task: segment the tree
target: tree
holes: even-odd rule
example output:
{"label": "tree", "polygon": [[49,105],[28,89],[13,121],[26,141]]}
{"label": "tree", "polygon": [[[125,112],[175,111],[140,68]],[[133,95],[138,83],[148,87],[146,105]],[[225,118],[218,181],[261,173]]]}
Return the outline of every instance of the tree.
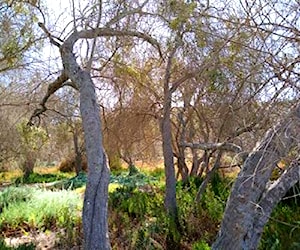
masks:
{"label": "tree", "polygon": [[[260,34],[255,38],[264,59],[264,65],[263,78],[269,78],[265,86],[268,90],[263,97],[266,98],[265,102],[260,100],[264,105],[271,103],[273,112],[284,103],[290,107],[295,106],[289,114],[282,116],[282,120],[274,127],[268,131],[263,139],[246,160],[235,182],[230,195],[217,239],[213,245],[212,249],[228,249],[228,245],[234,249],[257,249],[264,226],[268,220],[273,209],[286,193],[299,179],[299,158],[294,156],[299,154],[299,135],[300,121],[299,90],[297,83],[299,76],[299,50],[294,48],[299,47],[299,40],[295,39],[299,31],[297,23],[300,14],[296,10],[300,5],[295,1],[286,2],[282,1],[264,1],[242,5],[245,12],[247,28]],[[273,171],[281,160],[288,155],[294,155],[293,160],[287,165],[285,170],[276,181],[272,182],[270,178]],[[269,86],[274,87],[274,91],[270,90]],[[275,98],[269,98],[273,93]],[[272,102],[276,99],[277,103]]]}
{"label": "tree", "polygon": [[25,159],[21,162],[21,168],[23,172],[25,180],[27,178],[28,178],[31,173],[33,173],[33,170],[38,157],[38,154],[43,146],[46,142],[48,138],[47,137],[46,131],[44,130],[40,127],[31,127],[27,126],[27,122],[24,120],[17,124],[17,130],[19,134],[20,140],[19,146],[20,156]]}
{"label": "tree", "polygon": [[299,158],[292,161],[281,176],[274,182],[270,181],[271,175],[277,164],[293,150],[299,150],[298,146],[300,141],[300,107],[299,105],[276,126],[268,131],[258,147],[254,149],[246,161],[233,186],[226,208],[220,231],[217,239],[213,246],[213,249],[228,249],[228,246],[233,249],[257,249],[259,241],[263,231],[264,226],[268,220],[273,209],[286,193],[299,179],[298,173],[300,169]]}
{"label": "tree", "polygon": [[[43,23],[39,23],[40,27],[48,37],[53,45],[59,48],[63,66],[63,70],[56,80],[49,85],[48,90],[41,103],[41,107],[36,109],[29,124],[33,124],[34,119],[47,110],[46,103],[49,97],[66,83],[71,85],[80,91],[80,110],[83,126],[88,165],[88,179],[85,193],[83,213],[84,245],[86,249],[110,249],[107,220],[107,207],[109,174],[109,169],[106,156],[103,148],[100,115],[95,88],[90,72],[90,66],[86,69],[82,68],[76,60],[76,56],[73,51],[75,43],[81,39],[94,39],[98,37],[135,37],[143,40],[157,47],[157,43],[149,36],[137,31],[125,30],[101,26],[99,20],[94,28],[82,27],[79,32],[77,25],[74,25],[74,29],[68,37],[63,41],[52,36]],[[102,3],[93,5],[99,10],[98,16],[101,18]],[[122,15],[118,13],[115,18],[122,19]]]}

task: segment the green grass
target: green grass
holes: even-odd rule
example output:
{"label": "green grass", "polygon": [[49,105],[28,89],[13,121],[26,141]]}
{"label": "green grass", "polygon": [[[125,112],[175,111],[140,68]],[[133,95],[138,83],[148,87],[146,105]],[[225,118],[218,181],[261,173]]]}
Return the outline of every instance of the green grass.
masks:
{"label": "green grass", "polygon": [[80,219],[79,211],[81,211],[82,204],[82,200],[80,196],[74,192],[64,190],[60,191],[53,191],[24,187],[11,187],[0,193],[0,197],[2,212],[0,215],[0,229],[3,230],[7,229],[14,230],[20,229],[25,231],[30,228],[37,229],[50,229],[54,227],[62,228],[69,224],[73,225],[77,224]]}

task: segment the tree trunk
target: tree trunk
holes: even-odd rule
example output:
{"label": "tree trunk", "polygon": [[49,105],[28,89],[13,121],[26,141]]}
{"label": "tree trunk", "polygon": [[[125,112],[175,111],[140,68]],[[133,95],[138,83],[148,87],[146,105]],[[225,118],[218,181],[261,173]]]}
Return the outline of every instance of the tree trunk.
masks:
{"label": "tree trunk", "polygon": [[167,107],[163,107],[166,111],[164,117],[162,121],[161,131],[162,135],[162,140],[163,152],[164,162],[166,181],[165,208],[166,207],[167,212],[173,217],[177,217],[177,213],[176,190],[176,177],[175,173],[173,153],[172,144],[171,137],[172,139],[171,133],[170,110],[171,109]]}
{"label": "tree trunk", "polygon": [[82,119],[84,134],[88,165],[88,179],[84,198],[83,217],[84,243],[85,249],[102,250],[111,249],[108,234],[107,211],[108,196],[109,170],[107,159],[103,148],[102,139],[101,124],[99,108],[97,102],[94,84],[93,83],[89,72],[82,70],[77,63],[75,56],[72,52],[74,43],[77,41],[77,34],[75,31],[64,43],[60,49],[62,57],[64,68],[69,78],[79,87],[80,97],[80,110]]}
{"label": "tree trunk", "polygon": [[28,152],[25,157],[25,162],[23,164],[23,177],[25,180],[29,178],[29,176],[33,173],[34,167],[36,161],[36,157],[34,155],[33,157],[34,153],[35,152]]}
{"label": "tree trunk", "polygon": [[163,106],[164,112],[163,117],[161,121],[162,145],[163,149],[164,165],[166,181],[165,200],[165,206],[167,213],[170,218],[169,230],[166,241],[167,249],[175,250],[180,248],[180,240],[176,236],[176,232],[179,227],[178,212],[176,196],[176,177],[174,163],[174,158],[172,144],[171,121],[170,113],[171,111],[171,94],[165,85],[165,91],[164,108]]}
{"label": "tree trunk", "polygon": [[215,173],[218,168],[219,168],[221,163],[221,160],[223,153],[221,149],[218,154],[215,162],[213,168],[209,171],[205,177],[205,178],[201,184],[198,190],[196,197],[196,202],[200,202],[202,196],[209,182]]}
{"label": "tree trunk", "polygon": [[268,131],[259,146],[250,154],[236,180],[226,207],[220,230],[217,239],[211,249],[257,249],[259,241],[265,225],[273,209],[288,190],[292,184],[296,183],[299,179],[299,175],[295,174],[290,174],[299,171],[299,162],[292,164],[280,178],[276,182],[269,186],[270,182],[270,178],[273,170],[281,159],[288,154],[290,150],[299,144],[300,140],[300,105],[294,110],[285,119],[274,128]]}
{"label": "tree trunk", "polygon": [[190,174],[190,176],[196,177],[199,171],[200,164],[201,162],[198,156],[197,151],[197,150],[192,148],[191,151],[192,149],[192,166]]}
{"label": "tree trunk", "polygon": [[176,158],[177,158],[177,164],[178,170],[181,176],[182,180],[184,183],[188,182],[189,174],[189,170],[186,163],[185,158],[184,148],[179,146],[179,150],[178,154]]}
{"label": "tree trunk", "polygon": [[73,140],[75,152],[75,169],[76,175],[80,175],[79,174],[82,170],[82,156],[81,152],[79,148],[78,137],[78,132],[76,127],[75,130],[73,133]]}

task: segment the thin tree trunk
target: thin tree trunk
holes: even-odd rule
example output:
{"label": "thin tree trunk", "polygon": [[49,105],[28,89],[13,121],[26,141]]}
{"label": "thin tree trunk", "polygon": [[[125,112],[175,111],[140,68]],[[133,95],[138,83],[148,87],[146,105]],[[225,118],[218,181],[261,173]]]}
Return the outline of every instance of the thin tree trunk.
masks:
{"label": "thin tree trunk", "polygon": [[196,177],[198,173],[201,161],[200,161],[198,157],[197,150],[192,148],[191,151],[192,149],[192,166],[190,174],[190,176],[192,176]]}
{"label": "thin tree trunk", "polygon": [[162,141],[164,161],[166,181],[165,205],[167,212],[173,217],[177,217],[177,213],[176,190],[176,179],[174,163],[172,144],[171,137],[172,139],[171,133],[170,110],[171,109],[167,107],[163,108],[166,110],[164,117],[162,121],[162,129],[161,127],[162,135]]}
{"label": "thin tree trunk", "polygon": [[[290,175],[288,179],[284,174],[277,181],[274,186],[268,187],[273,169],[274,169],[279,161],[288,154],[290,150],[299,144],[300,140],[300,105],[298,108],[290,113],[285,120],[280,123],[274,128],[269,130],[260,144],[249,156],[237,178],[228,201],[219,233],[217,239],[213,245],[212,249],[220,250],[224,249],[257,249],[263,228],[267,221],[272,210],[289,188],[291,184],[296,183],[299,179],[299,175]],[[273,187],[281,195],[274,195],[275,191],[271,191]],[[292,167],[299,171],[299,163]],[[296,171],[288,169],[287,171]]]}
{"label": "thin tree trunk", "polygon": [[79,148],[78,137],[78,132],[76,128],[75,127],[75,131],[73,133],[73,140],[75,152],[75,167],[76,175],[80,175],[79,174],[82,170],[82,157],[81,152]]}
{"label": "thin tree trunk", "polygon": [[198,202],[200,201],[203,194],[209,182],[213,176],[216,171],[220,166],[222,155],[223,154],[222,150],[220,150],[217,156],[216,160],[212,169],[210,170],[201,184],[198,190],[196,197],[196,202]]}
{"label": "thin tree trunk", "polygon": [[181,176],[183,182],[188,182],[189,174],[189,170],[186,163],[185,158],[184,149],[183,147],[179,147],[179,151],[177,157],[177,162],[178,170]]}

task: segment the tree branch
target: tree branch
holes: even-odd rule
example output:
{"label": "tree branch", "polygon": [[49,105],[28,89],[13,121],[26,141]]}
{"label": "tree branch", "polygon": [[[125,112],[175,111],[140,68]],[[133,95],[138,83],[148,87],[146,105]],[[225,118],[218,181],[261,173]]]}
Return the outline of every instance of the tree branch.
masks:
{"label": "tree branch", "polygon": [[51,43],[59,48],[60,48],[61,44],[54,39],[56,39],[62,43],[63,42],[60,38],[52,36],[50,32],[47,29],[43,23],[39,22],[38,25],[44,32],[47,36],[49,38],[50,42]]}
{"label": "tree branch", "polygon": [[159,43],[153,38],[150,36],[144,33],[136,31],[124,30],[117,30],[109,28],[94,28],[96,29],[83,30],[76,33],[74,33],[68,38],[68,42],[72,44],[73,44],[79,39],[93,39],[96,37],[114,36],[119,37],[129,36],[130,37],[136,37],[142,39],[150,44],[155,47],[158,51],[161,57],[163,57],[162,54]]}
{"label": "tree branch", "polygon": [[60,76],[53,82],[48,86],[47,92],[44,97],[40,103],[40,108],[38,108],[34,111],[29,120],[28,125],[34,125],[33,119],[38,118],[38,120],[40,120],[40,116],[47,110],[46,104],[51,95],[53,94],[59,89],[64,86],[64,83],[69,79],[65,72],[66,71],[62,71]]}
{"label": "tree branch", "polygon": [[233,143],[226,142],[220,143],[188,143],[187,142],[180,144],[181,145],[179,146],[188,147],[192,149],[211,150],[217,150],[232,151],[237,153],[242,152],[242,148],[239,146]]}

